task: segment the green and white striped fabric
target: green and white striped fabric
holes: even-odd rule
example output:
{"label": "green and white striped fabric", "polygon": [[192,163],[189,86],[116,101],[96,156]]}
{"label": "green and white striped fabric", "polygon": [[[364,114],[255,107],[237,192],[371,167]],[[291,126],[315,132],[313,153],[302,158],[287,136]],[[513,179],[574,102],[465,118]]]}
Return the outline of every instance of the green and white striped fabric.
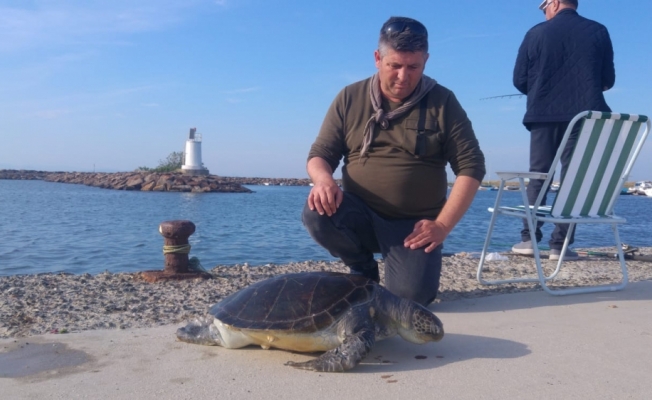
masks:
{"label": "green and white striped fabric", "polygon": [[552,216],[564,218],[581,217],[600,217],[611,215],[615,198],[619,195],[622,175],[636,143],[636,139],[642,124],[647,121],[647,117],[640,115],[605,113],[591,111],[583,120],[577,143],[568,168],[568,173],[560,187],[550,212]]}

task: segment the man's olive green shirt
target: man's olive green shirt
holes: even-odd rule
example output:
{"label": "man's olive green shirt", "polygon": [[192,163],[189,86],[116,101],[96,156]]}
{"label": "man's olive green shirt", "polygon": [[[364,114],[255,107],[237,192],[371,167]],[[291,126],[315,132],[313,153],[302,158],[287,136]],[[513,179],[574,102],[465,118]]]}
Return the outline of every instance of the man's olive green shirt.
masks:
{"label": "man's olive green shirt", "polygon": [[[334,172],[343,158],[342,178],[343,190],[357,195],[378,214],[387,218],[436,218],[446,202],[447,182],[446,165],[450,164],[452,170],[456,176],[470,176],[481,182],[485,174],[484,158],[467,115],[451,91],[438,84],[428,93],[424,131],[426,148],[422,156],[415,156],[420,108],[418,104],[401,117],[391,120],[387,129],[383,129],[377,124],[368,153],[360,157],[365,125],[374,112],[369,93],[371,78],[346,86],[336,97],[328,111],[316,140],[310,150],[308,159],[319,157],[327,161]],[[402,104],[383,99],[383,109],[387,112],[397,108]]]}

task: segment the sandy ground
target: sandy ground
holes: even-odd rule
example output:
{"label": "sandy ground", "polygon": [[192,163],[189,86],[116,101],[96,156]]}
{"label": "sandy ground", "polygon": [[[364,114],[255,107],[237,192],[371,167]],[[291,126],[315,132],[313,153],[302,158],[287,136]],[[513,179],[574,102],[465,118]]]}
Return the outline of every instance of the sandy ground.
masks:
{"label": "sandy ground", "polygon": [[537,291],[444,301],[430,306],[444,322],[446,333],[441,342],[416,345],[396,337],[376,343],[362,363],[346,373],[320,373],[295,369],[283,365],[288,361],[306,361],[317,356],[256,347],[233,350],[215,346],[201,346],[177,341],[174,332],[181,324],[135,329],[100,329],[71,334],[48,334],[17,338],[0,339],[0,399],[156,399],[244,399],[248,400],[295,399],[368,399],[372,400],[421,399],[577,399],[605,400],[620,399],[649,399],[652,388],[649,365],[652,358],[652,281],[633,282],[623,291],[565,296],[553,296]]}

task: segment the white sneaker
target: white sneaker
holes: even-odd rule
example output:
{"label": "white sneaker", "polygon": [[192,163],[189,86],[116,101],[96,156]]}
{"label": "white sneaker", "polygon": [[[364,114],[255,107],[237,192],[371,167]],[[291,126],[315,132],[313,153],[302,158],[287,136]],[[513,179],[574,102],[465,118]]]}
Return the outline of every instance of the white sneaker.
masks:
{"label": "white sneaker", "polygon": [[528,242],[521,242],[517,244],[512,247],[512,252],[519,254],[528,255],[533,255],[534,253],[533,247],[531,241],[526,241]]}

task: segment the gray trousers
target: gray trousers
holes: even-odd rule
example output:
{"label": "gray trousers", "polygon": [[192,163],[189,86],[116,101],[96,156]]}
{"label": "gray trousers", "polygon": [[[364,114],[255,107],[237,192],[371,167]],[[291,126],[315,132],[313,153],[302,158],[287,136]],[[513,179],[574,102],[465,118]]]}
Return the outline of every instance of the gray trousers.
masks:
{"label": "gray trousers", "polygon": [[[548,172],[556,155],[569,122],[560,123],[531,123],[530,128],[530,172]],[[562,166],[559,180],[563,181],[578,137],[581,124],[576,124],[570,137],[566,144],[560,161]],[[549,243],[551,249],[561,250],[569,228],[569,224],[555,224]],[[534,204],[542,188],[544,180],[531,179],[527,187],[527,195],[530,206]],[[521,235],[522,241],[531,241],[528,224],[524,219]],[[542,238],[541,227],[543,223],[539,221],[535,234],[538,243]],[[547,205],[547,191],[540,205]],[[574,231],[569,243],[574,243]]]}
{"label": "gray trousers", "polygon": [[373,253],[381,253],[385,263],[385,287],[395,295],[415,301],[423,305],[427,305],[434,301],[438,292],[442,261],[442,244],[430,253],[426,253],[423,248],[414,250],[404,247],[404,240],[413,230],[415,224],[422,218],[412,219],[386,219],[377,214],[355,195],[345,192],[343,201],[336,213],[329,217],[310,210],[306,203],[302,216],[303,223],[312,238],[334,256],[339,258],[351,269],[351,273],[361,274],[379,282],[378,266]]}

